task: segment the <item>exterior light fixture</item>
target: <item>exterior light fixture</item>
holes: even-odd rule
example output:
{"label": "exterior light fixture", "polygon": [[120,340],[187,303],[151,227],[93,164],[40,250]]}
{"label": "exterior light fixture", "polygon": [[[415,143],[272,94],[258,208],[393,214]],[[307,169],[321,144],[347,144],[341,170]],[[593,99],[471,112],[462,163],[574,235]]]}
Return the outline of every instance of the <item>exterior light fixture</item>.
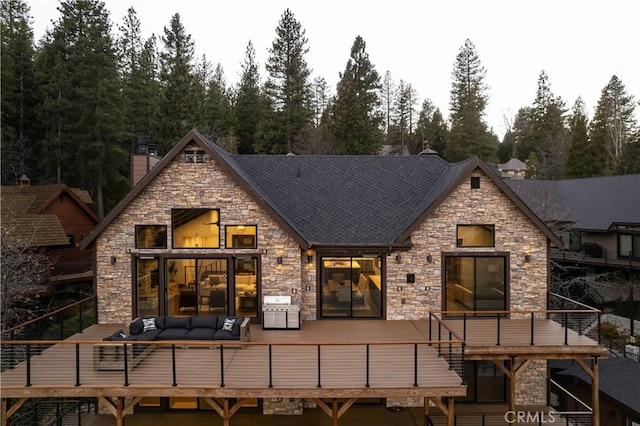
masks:
{"label": "exterior light fixture", "polygon": [[111,256],[110,261],[111,265],[115,265],[117,260],[118,259],[114,256]]}
{"label": "exterior light fixture", "polygon": [[308,263],[312,263],[313,261],[313,256],[309,254],[308,256],[307,254],[307,261]]}
{"label": "exterior light fixture", "polygon": [[402,259],[401,255],[399,254],[397,254],[395,260],[396,258],[396,263],[401,263]]}
{"label": "exterior light fixture", "polygon": [[433,262],[433,258],[431,254],[428,254],[426,258],[428,263],[432,263]]}
{"label": "exterior light fixture", "polygon": [[277,256],[277,263],[278,265],[282,265],[283,261],[283,259],[280,255],[278,258]]}
{"label": "exterior light fixture", "polygon": [[525,254],[524,259],[526,263],[530,263],[531,261],[531,255],[529,254]]}

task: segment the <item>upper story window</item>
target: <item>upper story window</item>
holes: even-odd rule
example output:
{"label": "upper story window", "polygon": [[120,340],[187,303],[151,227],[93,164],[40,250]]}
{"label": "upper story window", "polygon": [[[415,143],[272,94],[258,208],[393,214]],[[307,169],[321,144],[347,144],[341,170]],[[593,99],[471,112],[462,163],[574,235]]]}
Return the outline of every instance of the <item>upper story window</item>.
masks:
{"label": "upper story window", "polygon": [[140,249],[162,249],[167,248],[167,225],[135,225],[135,234],[136,238],[135,243],[135,248]]}
{"label": "upper story window", "polygon": [[457,247],[493,247],[495,244],[495,230],[494,225],[457,225]]}
{"label": "upper story window", "polygon": [[229,225],[225,227],[225,234],[226,248],[257,248],[256,236],[257,236],[257,225]]}
{"label": "upper story window", "polygon": [[618,234],[618,258],[631,259],[640,259],[640,234]]}
{"label": "upper story window", "polygon": [[172,209],[172,243],[173,248],[220,248],[220,240],[219,209],[196,208],[198,209]]}

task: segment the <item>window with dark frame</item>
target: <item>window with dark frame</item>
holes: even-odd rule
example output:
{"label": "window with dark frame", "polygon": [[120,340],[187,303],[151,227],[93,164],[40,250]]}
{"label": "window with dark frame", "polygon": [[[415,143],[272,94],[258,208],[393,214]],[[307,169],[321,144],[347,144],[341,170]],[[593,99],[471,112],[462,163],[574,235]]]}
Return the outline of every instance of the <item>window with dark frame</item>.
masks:
{"label": "window with dark frame", "polygon": [[140,249],[163,249],[167,248],[167,225],[135,225],[135,248]]}
{"label": "window with dark frame", "polygon": [[257,225],[244,225],[225,225],[225,248],[257,248]]}
{"label": "window with dark frame", "polygon": [[220,227],[219,223],[220,213],[218,209],[202,208],[185,209],[181,208],[176,208],[171,210],[172,224],[172,248],[220,248]]}
{"label": "window with dark frame", "polygon": [[456,236],[456,243],[458,247],[495,247],[495,225],[479,224],[477,225],[457,225]]}
{"label": "window with dark frame", "polygon": [[479,189],[480,187],[480,177],[471,177],[470,180],[471,189]]}

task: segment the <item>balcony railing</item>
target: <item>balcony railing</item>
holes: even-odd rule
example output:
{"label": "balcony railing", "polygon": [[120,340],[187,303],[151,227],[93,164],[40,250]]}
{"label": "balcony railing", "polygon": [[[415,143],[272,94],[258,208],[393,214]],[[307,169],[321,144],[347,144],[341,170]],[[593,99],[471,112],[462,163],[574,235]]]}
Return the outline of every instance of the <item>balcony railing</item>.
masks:
{"label": "balcony railing", "polygon": [[[2,373],[3,386],[18,387],[45,386],[75,387],[90,386],[148,386],[156,388],[187,387],[225,387],[249,389],[295,388],[301,389],[455,387],[463,386],[464,344],[459,339],[445,340],[358,344],[346,343],[282,343],[248,342],[159,341],[141,343],[67,340],[63,341],[8,341],[2,343],[3,363],[15,367]],[[96,363],[105,358],[110,360],[109,371],[100,371]],[[13,354],[26,354],[18,360],[9,359]],[[135,356],[145,356],[144,360],[136,363]]]}

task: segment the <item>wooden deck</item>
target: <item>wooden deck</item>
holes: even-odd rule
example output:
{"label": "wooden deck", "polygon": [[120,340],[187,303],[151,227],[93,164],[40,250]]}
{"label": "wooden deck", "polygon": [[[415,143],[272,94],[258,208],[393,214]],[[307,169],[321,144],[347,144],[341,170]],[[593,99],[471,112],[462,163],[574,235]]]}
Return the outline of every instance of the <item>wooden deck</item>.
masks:
{"label": "wooden deck", "polygon": [[[31,381],[27,387],[26,362],[0,374],[2,397],[99,396],[207,396],[219,398],[263,398],[286,397],[319,398],[327,397],[348,398],[429,397],[466,395],[466,389],[457,373],[437,351],[460,353],[461,344],[429,344],[429,320],[403,321],[323,321],[304,321],[300,330],[263,330],[255,324],[251,330],[251,342],[222,347],[201,342],[195,343],[175,342],[174,351],[168,343],[163,343],[125,376],[124,371],[93,371],[93,345],[122,325],[95,325],[65,341],[49,347],[31,360]],[[467,319],[465,359],[505,359],[512,356],[543,359],[606,356],[606,351],[593,340],[569,330],[567,334],[568,344],[564,344],[565,328],[552,320],[536,319],[534,323],[534,345],[530,344],[530,319],[502,319],[500,326],[500,345],[497,345],[496,319]],[[455,341],[465,330],[461,319],[444,320],[453,330],[452,336],[445,328],[438,337],[438,322],[431,321],[431,341]],[[76,372],[76,349],[79,362]]]}

